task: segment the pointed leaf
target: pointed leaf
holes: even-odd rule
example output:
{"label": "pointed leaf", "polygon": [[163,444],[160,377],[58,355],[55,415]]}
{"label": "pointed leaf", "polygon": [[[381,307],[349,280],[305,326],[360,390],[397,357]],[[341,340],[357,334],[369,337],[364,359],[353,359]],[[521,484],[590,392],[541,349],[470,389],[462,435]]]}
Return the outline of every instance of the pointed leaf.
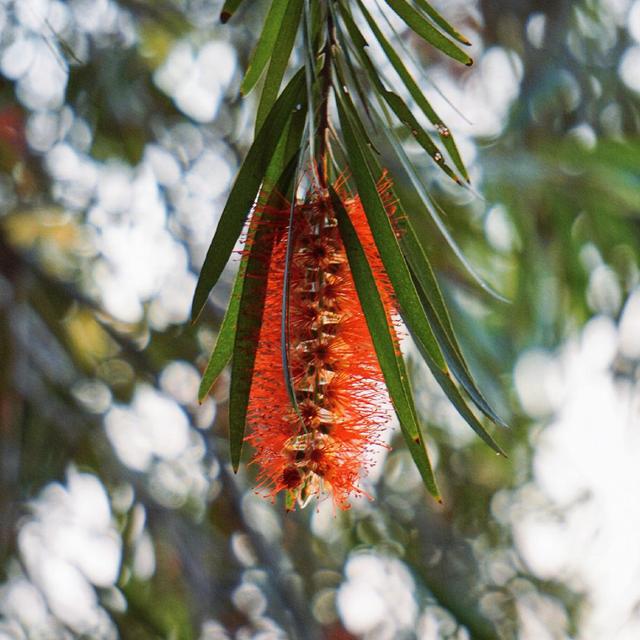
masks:
{"label": "pointed leaf", "polygon": [[230,456],[234,472],[238,469],[243,444],[247,412],[257,349],[264,308],[270,259],[273,248],[275,235],[269,232],[264,225],[259,225],[251,242],[245,275],[240,296],[234,344],[229,395],[229,418]]}
{"label": "pointed leaf", "polygon": [[479,409],[493,421],[503,426],[507,426],[491,407],[481,393],[471,375],[453,330],[451,320],[430,262],[418,240],[414,230],[407,218],[400,239],[401,245],[410,267],[415,285],[432,328],[451,371]]}
{"label": "pointed leaf", "polygon": [[274,47],[277,42],[282,20],[288,5],[288,0],[274,0],[265,19],[264,26],[241,85],[240,92],[245,96],[249,94],[259,79],[273,53]]}
{"label": "pointed leaf", "polygon": [[419,425],[406,370],[402,357],[397,351],[389,327],[388,319],[372,272],[355,230],[335,191],[330,189],[341,235],[360,301],[383,375],[407,445],[427,489],[435,498],[439,499],[439,492]]}
{"label": "pointed leaf", "polygon": [[[402,232],[398,235],[403,253],[409,264],[415,284],[431,327],[448,364],[456,377],[477,406],[485,415],[498,424],[507,426],[490,406],[476,385],[469,371],[454,333],[446,306],[429,261],[412,225],[401,198],[392,190],[393,197],[400,212],[399,218],[402,222]],[[381,126],[406,170],[415,172],[415,169],[408,160],[400,144]],[[426,197],[426,193],[420,192],[417,197]],[[374,165],[377,171],[381,169]]]}
{"label": "pointed leaf", "polygon": [[[249,254],[245,252],[242,257],[234,283],[228,306],[221,324],[216,342],[200,384],[198,395],[199,402],[202,402],[211,389],[214,383],[231,358],[234,346],[240,302]],[[304,117],[302,113],[298,112],[293,117],[288,129],[288,135],[283,137],[280,141],[265,177],[265,185],[275,184],[281,175],[280,184],[274,191],[277,198],[281,187],[287,190],[290,179],[290,174],[294,164],[297,160],[297,153],[300,143]],[[254,237],[259,215],[254,213],[247,236]],[[284,161],[289,161],[289,166],[284,173],[282,168]]]}
{"label": "pointed leaf", "polygon": [[[233,348],[229,403],[230,456],[233,469],[237,471],[240,461],[246,423],[246,419],[256,354],[263,315],[270,259],[274,244],[274,235],[263,217],[255,226],[255,232],[252,238],[240,293]],[[272,193],[273,199],[278,199],[290,189],[298,162],[297,153],[288,163]]]}
{"label": "pointed leaf", "polygon": [[482,277],[468,260],[447,228],[439,214],[431,204],[432,200],[427,191],[414,165],[412,164],[402,146],[393,136],[389,135],[387,129],[381,127],[386,139],[394,150],[396,155],[407,175],[411,184],[418,195],[418,199],[452,250],[467,272],[480,287],[490,295],[501,302],[509,303],[509,300],[493,289]]}
{"label": "pointed leaf", "polygon": [[447,21],[425,0],[414,0],[418,7],[428,15],[442,30],[462,44],[469,46],[471,43],[465,36],[460,33]]}
{"label": "pointed leaf", "polygon": [[[337,101],[339,113],[347,150],[352,163],[350,167],[372,232],[386,271],[394,288],[401,314],[410,331],[416,335],[435,363],[442,371],[446,371],[446,364],[423,309],[404,258],[399,246],[397,237],[377,190],[376,181],[371,172],[368,160],[374,160],[367,148],[361,145],[355,135],[350,121],[350,117],[357,117],[348,97],[343,92]],[[345,105],[349,105],[351,116],[347,116]]]}
{"label": "pointed leaf", "polygon": [[415,340],[416,344],[423,358],[440,386],[451,403],[471,428],[475,431],[477,435],[497,453],[506,457],[505,453],[488,432],[468,406],[463,397],[451,378],[448,372],[444,372],[439,368],[433,362],[429,353],[424,347],[419,340]]}
{"label": "pointed leaf", "polygon": [[[456,358],[459,353],[451,345],[447,331],[442,328],[437,315],[428,301],[419,295],[414,286],[413,275],[408,271],[412,287],[407,287],[405,283],[398,285],[403,280],[392,273],[385,258],[384,245],[379,242],[381,225],[374,229],[374,218],[381,215],[378,207],[382,207],[382,214],[386,217],[386,213],[380,202],[369,167],[375,165],[375,160],[372,155],[367,159],[363,154],[364,150],[353,137],[342,103],[338,100],[338,106],[346,142],[351,157],[354,161],[352,169],[369,222],[386,269],[394,288],[403,318],[419,350],[436,379],[461,415],[480,436],[486,442],[499,453],[503,453],[467,406],[451,379],[442,355],[441,344],[449,348],[449,355]],[[415,295],[420,308],[409,313],[404,305],[414,304],[416,300],[406,301]],[[392,267],[404,262],[404,258],[401,254]],[[458,368],[464,375],[466,365],[462,365]],[[370,211],[378,211],[370,218]],[[440,341],[433,335],[436,331]],[[395,235],[392,231],[393,240],[397,241]],[[435,340],[437,347],[433,348]],[[407,229],[408,234],[413,230]],[[375,198],[380,205],[376,205]]]}
{"label": "pointed leaf", "polygon": [[[341,48],[341,56],[337,57],[336,61],[336,72],[343,86],[347,86],[346,81],[346,77],[342,65],[344,64],[350,75],[350,86],[355,87],[356,93],[372,127],[375,131],[375,125],[369,111],[369,97],[365,91],[362,83],[354,65],[349,47],[345,39],[341,29],[337,28],[336,31],[337,38]],[[362,46],[367,46],[366,40]],[[334,22],[338,21],[334,16]],[[361,32],[357,31],[358,35]]]}
{"label": "pointed leaf", "polygon": [[397,117],[409,130],[419,143],[442,170],[456,182],[460,184],[460,180],[446,163],[443,155],[438,148],[413,115],[402,99],[395,93],[387,90],[379,76],[378,71],[365,50],[366,42],[354,22],[347,9],[341,5],[341,14],[352,41],[361,43],[361,47],[357,51],[360,61],[373,85],[391,108]]}
{"label": "pointed leaf", "polygon": [[440,32],[405,0],[384,0],[387,4],[415,33],[450,57],[470,67],[473,63],[473,59],[463,51]]}
{"label": "pointed leaf", "polygon": [[396,51],[383,34],[361,0],[358,0],[360,10],[386,55],[412,97],[428,119],[436,128],[442,142],[456,167],[467,181],[469,180],[468,174],[449,129],[435,111]]}
{"label": "pointed leaf", "polygon": [[224,24],[228,22],[228,21],[236,11],[240,5],[244,0],[226,0],[221,11],[220,17],[220,21]]}
{"label": "pointed leaf", "polygon": [[230,360],[233,351],[241,290],[248,256],[244,254],[235,279],[228,306],[219,330],[215,345],[200,383],[198,394],[198,399],[201,403],[208,394],[216,380]]}
{"label": "pointed leaf", "polygon": [[203,307],[211,290],[218,280],[239,237],[257,194],[272,156],[287,122],[298,104],[303,109],[305,105],[305,98],[303,94],[304,75],[302,68],[292,79],[274,106],[250,149],[244,162],[239,171],[221,216],[213,239],[207,253],[195,290],[191,314],[192,322],[196,319]]}
{"label": "pointed leaf", "polygon": [[276,40],[276,45],[273,49],[256,115],[256,131],[260,131],[278,95],[284,74],[287,68],[290,56],[295,40],[302,12],[303,0],[289,0],[288,4],[280,25]]}
{"label": "pointed leaf", "polygon": [[456,182],[460,184],[460,180],[457,176],[446,163],[444,158],[430,137],[425,131],[402,99],[396,94],[387,90],[383,95],[385,99],[400,121],[407,126],[416,140],[446,174]]}

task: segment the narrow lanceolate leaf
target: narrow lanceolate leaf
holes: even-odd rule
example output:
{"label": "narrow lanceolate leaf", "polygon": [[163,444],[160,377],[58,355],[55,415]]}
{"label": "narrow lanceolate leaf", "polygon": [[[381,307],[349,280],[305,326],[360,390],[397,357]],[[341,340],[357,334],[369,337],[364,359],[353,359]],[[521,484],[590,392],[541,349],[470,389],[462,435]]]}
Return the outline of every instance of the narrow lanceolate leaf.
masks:
{"label": "narrow lanceolate leaf", "polygon": [[395,93],[388,91],[383,94],[385,99],[399,120],[408,127],[415,139],[449,177],[456,182],[460,184],[460,180],[457,176],[446,163],[443,156],[402,99]]}
{"label": "narrow lanceolate leaf", "polygon": [[267,284],[268,271],[275,235],[269,231],[266,225],[259,225],[251,241],[243,284],[239,302],[234,344],[229,395],[229,437],[231,462],[235,472],[238,468],[243,444],[248,402],[252,382],[255,357],[262,321]]}
{"label": "narrow lanceolate leaf", "polygon": [[396,51],[386,38],[365,6],[362,0],[358,0],[359,7],[374,35],[400,78],[416,103],[436,129],[442,142],[454,164],[465,180],[469,180],[467,171],[449,129],[435,111],[431,105]]}
{"label": "narrow lanceolate leaf", "polygon": [[[382,126],[382,131],[390,145],[394,149],[396,156],[406,173],[415,192],[425,211],[432,220],[456,256],[472,279],[486,292],[496,299],[506,303],[511,302],[490,286],[482,277],[468,260],[449,231],[433,205],[432,200],[424,185],[420,176],[401,145],[394,136],[388,134],[387,130]],[[381,123],[384,120],[379,115]]]}
{"label": "narrow lanceolate leaf", "polygon": [[[198,400],[202,402],[218,377],[231,358],[234,347],[240,302],[249,255],[246,251],[242,257],[234,283],[229,303],[219,331],[217,339],[199,387]],[[282,136],[266,173],[264,183],[268,190],[274,184],[273,197],[276,201],[281,194],[287,191],[293,178],[298,159],[302,133],[304,126],[305,114],[301,111],[293,114],[289,125],[286,134]],[[259,210],[254,212],[248,232],[248,237],[254,237],[260,215]]]}
{"label": "narrow lanceolate leaf", "polygon": [[434,21],[443,31],[462,44],[469,46],[471,43],[464,35],[460,33],[447,21],[425,0],[414,0],[416,5]]}
{"label": "narrow lanceolate leaf", "polygon": [[[498,452],[503,453],[468,407],[450,377],[443,352],[449,356],[448,360],[454,362],[456,369],[473,394],[472,398],[479,399],[482,408],[491,411],[491,418],[495,415],[476,389],[467,370],[456,342],[452,344],[453,331],[444,328],[438,314],[425,296],[415,288],[428,282],[428,277],[416,282],[407,266],[376,190],[370,167],[376,166],[375,158],[362,147],[354,137],[342,101],[337,101],[346,144],[353,162],[352,170],[365,211],[376,240],[377,245],[395,291],[402,316],[424,360],[445,393],[463,417],[482,439]],[[381,223],[383,216],[391,232],[390,237]],[[416,265],[421,257],[413,255]],[[410,281],[408,286],[405,280],[407,275]],[[388,244],[396,247],[390,250]]]}
{"label": "narrow lanceolate leaf", "polygon": [[[264,307],[270,258],[275,242],[275,236],[267,220],[261,216],[269,215],[257,210],[253,214],[257,216],[250,242],[244,275],[240,288],[233,347],[231,377],[229,396],[229,434],[230,456],[234,472],[238,469],[243,445],[249,399],[260,332],[263,320]],[[282,194],[286,194],[294,181],[298,160],[297,151],[281,172],[280,178],[272,192],[270,204],[276,205]],[[290,147],[298,137],[298,148],[302,128],[296,125],[292,127],[285,147]],[[274,162],[281,165],[282,159]],[[278,173],[278,167],[271,173]]]}
{"label": "narrow lanceolate leaf", "polygon": [[288,0],[274,0],[272,3],[268,13],[258,42],[254,51],[240,89],[242,95],[247,95],[253,88],[259,79],[272,55],[278,36],[283,18],[288,5]]}
{"label": "narrow lanceolate leaf", "polygon": [[422,15],[417,11],[405,0],[385,0],[389,6],[415,33],[450,57],[470,67],[473,63],[473,59],[469,56],[439,31]]}
{"label": "narrow lanceolate leaf", "polygon": [[[417,290],[430,324],[447,363],[460,383],[476,405],[484,414],[497,424],[507,426],[504,422],[494,411],[484,397],[473,380],[456,339],[442,295],[425,252],[412,226],[401,199],[394,192],[394,197],[400,212],[399,218],[403,221],[403,230],[399,237],[403,253],[408,261]],[[399,143],[387,133],[386,137],[394,148],[402,164],[409,173],[414,186],[419,186],[416,182],[415,169],[409,162]],[[463,264],[469,268],[457,245],[453,244],[456,255],[460,254]],[[435,377],[438,378],[441,372],[427,361]],[[380,168],[372,156],[370,165],[379,173]],[[445,237],[451,245],[453,241],[444,228]],[[421,346],[419,336],[415,342],[421,350],[426,350]],[[429,196],[422,190],[419,195],[423,199]],[[489,289],[492,294],[503,300],[499,295]],[[480,284],[486,289],[487,285],[480,280]],[[478,425],[470,425],[476,430]]]}
{"label": "narrow lanceolate leaf", "polygon": [[221,11],[220,20],[223,24],[227,22],[231,18],[238,8],[243,1],[244,0],[226,0]]}
{"label": "narrow lanceolate leaf", "polygon": [[409,264],[416,287],[435,335],[451,370],[458,381],[469,395],[478,408],[488,417],[496,423],[506,426],[503,420],[495,413],[478,388],[470,373],[459,345],[441,292],[428,258],[418,240],[414,230],[407,218],[403,218],[405,222],[400,239],[401,246]]}
{"label": "narrow lanceolate leaf", "polygon": [[213,385],[231,358],[236,331],[236,325],[238,316],[240,297],[248,257],[246,253],[242,258],[234,283],[229,303],[219,330],[215,345],[200,383],[198,394],[198,399],[201,403],[210,391]]}
{"label": "narrow lanceolate leaf", "polygon": [[[417,339],[416,345],[439,385],[459,413],[473,430],[495,451],[501,455],[505,455],[503,451],[488,432],[468,406],[462,395],[448,373],[441,370],[432,363],[430,355]],[[427,300],[421,295],[425,310],[432,323],[432,327],[444,352],[448,363],[453,358],[457,358],[455,352],[439,324]]]}
{"label": "narrow lanceolate leaf", "polygon": [[401,427],[402,432],[410,452],[428,490],[433,496],[439,499],[439,492],[419,425],[406,370],[402,357],[397,351],[389,329],[388,319],[372,272],[355,230],[334,189],[331,194],[340,232],[346,251],[351,271],[384,379]]}
{"label": "narrow lanceolate leaf", "polygon": [[[361,145],[354,133],[350,118],[357,116],[347,96],[343,93],[337,100],[339,113],[347,150],[352,163],[351,168],[366,215],[382,260],[396,294],[401,314],[410,331],[427,351],[437,367],[445,373],[446,364],[423,309],[411,277],[409,270],[399,246],[397,237],[378,193],[375,179],[371,172],[369,159],[373,160],[371,153],[366,147]],[[346,105],[350,106],[350,115],[346,115]]]}
{"label": "narrow lanceolate leaf", "polygon": [[460,180],[447,164],[442,153],[414,116],[401,98],[394,92],[387,90],[379,76],[376,68],[365,50],[366,42],[345,6],[341,5],[341,14],[352,42],[356,44],[356,49],[361,64],[365,69],[370,80],[377,91],[384,99],[397,117],[409,130],[417,141],[443,171],[456,182],[460,184]]}
{"label": "narrow lanceolate leaf", "polygon": [[289,0],[286,9],[279,26],[275,45],[272,52],[256,116],[256,132],[261,130],[263,124],[273,105],[276,100],[295,40],[302,12],[303,0]]}
{"label": "narrow lanceolate leaf", "polygon": [[304,109],[306,105],[303,89],[304,83],[304,72],[301,68],[294,76],[273,107],[250,149],[233,185],[202,267],[194,295],[191,313],[192,322],[196,319],[203,307],[211,290],[218,280],[239,237],[248,215],[254,202],[268,166],[283,131],[291,115],[297,108]]}
{"label": "narrow lanceolate leaf", "polygon": [[[469,371],[456,338],[443,297],[427,256],[414,230],[401,198],[392,192],[400,213],[403,229],[399,239],[403,253],[407,259],[425,312],[447,362],[453,373],[479,409],[488,417],[496,423],[506,426],[504,422],[493,410],[477,387]],[[396,152],[405,169],[410,172],[415,170],[408,160],[401,146],[392,136],[387,134],[387,138]],[[374,159],[373,169],[380,172],[380,167],[376,164]],[[425,192],[419,192],[418,197],[426,198]],[[412,181],[416,178],[412,174]]]}

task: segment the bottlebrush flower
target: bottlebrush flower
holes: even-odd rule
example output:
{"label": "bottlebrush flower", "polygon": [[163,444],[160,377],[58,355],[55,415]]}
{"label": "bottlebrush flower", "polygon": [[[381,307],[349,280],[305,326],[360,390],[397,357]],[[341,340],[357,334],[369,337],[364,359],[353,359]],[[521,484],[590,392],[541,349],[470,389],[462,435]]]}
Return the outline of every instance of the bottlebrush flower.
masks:
{"label": "bottlebrush flower", "polygon": [[[288,508],[293,508],[296,501],[303,507],[313,496],[331,492],[335,504],[342,509],[349,508],[348,496],[364,494],[359,482],[370,466],[373,448],[384,445],[382,434],[392,415],[392,408],[365,318],[358,297],[330,197],[318,191],[312,191],[303,202],[295,204],[292,229],[287,229],[291,209],[261,209],[261,224],[267,224],[276,237],[269,264],[263,319],[257,347],[247,417],[250,432],[246,439],[255,449],[253,460],[260,467],[259,482],[272,496],[286,490]],[[349,198],[339,183],[338,189],[377,280],[393,334],[396,320],[392,291],[359,198]],[[298,408],[293,407],[285,382],[282,353],[282,306],[287,244],[290,235],[292,249],[289,278],[289,305],[284,335],[288,335],[289,377]],[[385,193],[389,183],[380,183],[381,194]],[[385,195],[390,213],[392,206]]]}

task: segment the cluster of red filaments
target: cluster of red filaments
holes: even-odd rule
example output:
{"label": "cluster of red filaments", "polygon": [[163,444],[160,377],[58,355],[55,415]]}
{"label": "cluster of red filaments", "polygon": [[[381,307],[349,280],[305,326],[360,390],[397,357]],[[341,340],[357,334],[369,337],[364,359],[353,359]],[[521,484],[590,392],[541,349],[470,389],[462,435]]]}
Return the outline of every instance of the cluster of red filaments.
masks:
{"label": "cluster of red filaments", "polygon": [[[287,230],[289,208],[269,213],[270,224],[280,228],[270,260],[263,319],[256,356],[248,413],[249,435],[247,439],[255,449],[254,461],[259,465],[261,483],[272,496],[281,491],[286,491],[288,508],[303,506],[313,497],[331,493],[337,507],[349,508],[348,496],[364,494],[359,484],[371,461],[372,448],[383,445],[382,434],[390,418],[390,404],[365,318],[358,297],[330,198],[313,192],[305,202],[295,206],[293,227]],[[392,303],[387,278],[358,198],[345,201],[345,207],[356,229],[372,269],[380,284],[380,293],[389,310],[390,323]],[[287,240],[289,233],[293,244],[290,266],[288,314],[285,333],[288,337],[288,373],[297,407],[291,400],[285,381],[282,358],[282,306]]]}

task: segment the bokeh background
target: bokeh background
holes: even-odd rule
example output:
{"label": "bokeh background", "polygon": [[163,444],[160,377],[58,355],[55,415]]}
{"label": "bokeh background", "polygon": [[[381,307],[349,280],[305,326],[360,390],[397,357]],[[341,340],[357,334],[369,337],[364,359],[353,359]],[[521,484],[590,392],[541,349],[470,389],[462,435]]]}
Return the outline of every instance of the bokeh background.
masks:
{"label": "bokeh background", "polygon": [[[474,68],[459,68],[403,32],[402,24],[373,0],[369,4],[457,138],[472,177],[472,190],[443,181],[416,146],[405,146],[442,209],[447,227],[475,269],[511,302],[503,304],[477,286],[428,219],[421,226],[474,374],[511,428],[493,430],[510,459],[498,458],[466,428],[405,344],[445,504],[429,499],[396,432],[366,484],[375,500],[357,499],[349,512],[336,512],[328,500],[291,514],[255,494],[251,466],[234,476],[228,467],[226,402],[228,379],[223,376],[202,406],[196,402],[197,387],[228,298],[233,264],[215,290],[200,324],[191,327],[188,315],[195,279],[236,171],[251,141],[256,97],[240,98],[237,91],[268,2],[252,1],[226,25],[219,24],[219,0],[0,0],[0,639],[19,639],[410,639],[637,640],[640,636],[640,271],[640,0],[461,0],[434,4],[473,41]],[[393,85],[392,69],[381,67],[380,72]]]}

